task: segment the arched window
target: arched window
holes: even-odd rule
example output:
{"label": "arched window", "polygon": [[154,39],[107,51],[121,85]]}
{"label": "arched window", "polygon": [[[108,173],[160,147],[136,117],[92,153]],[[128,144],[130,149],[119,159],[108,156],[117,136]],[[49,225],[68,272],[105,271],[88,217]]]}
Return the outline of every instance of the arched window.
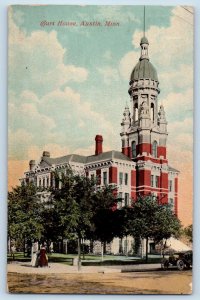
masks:
{"label": "arched window", "polygon": [[136,103],[134,107],[134,111],[135,121],[139,120],[138,119],[138,104]]}
{"label": "arched window", "polygon": [[151,103],[151,119],[154,123],[154,105],[155,104]]}
{"label": "arched window", "polygon": [[152,151],[152,155],[155,157],[157,157],[157,141],[154,141],[153,144]]}
{"label": "arched window", "polygon": [[136,143],[134,140],[132,143],[132,158],[136,157]]}

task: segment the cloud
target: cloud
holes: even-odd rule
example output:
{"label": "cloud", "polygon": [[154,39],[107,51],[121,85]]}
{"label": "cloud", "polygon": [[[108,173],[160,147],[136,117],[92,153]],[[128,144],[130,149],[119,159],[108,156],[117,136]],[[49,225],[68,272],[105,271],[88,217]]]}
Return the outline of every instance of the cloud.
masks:
{"label": "cloud", "polygon": [[169,93],[169,91],[177,90],[184,90],[188,88],[193,86],[193,67],[190,63],[190,65],[182,64],[178,64],[175,69],[172,71],[167,72],[166,70],[164,71],[159,72],[159,79],[161,91],[162,91],[162,87],[166,89]]}
{"label": "cloud", "polygon": [[130,79],[130,76],[133,69],[136,64],[139,60],[139,53],[137,52],[132,51],[127,53],[126,53],[120,61],[119,64],[119,70],[122,77],[127,81]]}
{"label": "cloud", "polygon": [[[27,159],[29,146],[33,144],[38,145],[44,144],[49,140],[53,138],[59,138],[59,133],[55,136],[54,132],[53,132],[56,126],[54,119],[39,111],[39,101],[34,94],[25,92],[21,94],[18,98],[18,103],[15,103],[16,98],[14,94],[12,96],[14,100],[9,102],[9,128],[10,132],[9,137],[9,157],[15,159],[15,158],[22,159]],[[27,99],[30,102],[26,102]]]}
{"label": "cloud", "polygon": [[118,81],[119,79],[119,74],[117,69],[115,68],[113,68],[109,66],[105,66],[97,69],[100,74],[103,75],[103,79],[105,84],[109,85],[110,84],[114,81]]}
{"label": "cloud", "polygon": [[[64,91],[58,90],[53,91],[53,92],[46,95],[41,99],[41,108],[43,111],[48,107],[48,113],[52,117],[56,118],[57,121],[66,122],[65,130],[67,130],[66,135],[68,134],[73,135],[74,132],[76,136],[77,126],[78,125],[81,127],[85,127],[93,131],[101,129],[101,130],[109,135],[112,135],[114,130],[112,125],[109,121],[104,118],[104,116],[93,109],[91,102],[82,99],[81,95],[69,87],[65,87]],[[79,133],[79,139],[81,139],[80,132]],[[59,104],[59,110],[56,109]],[[55,114],[58,113],[58,115]]]}
{"label": "cloud", "polygon": [[[193,111],[193,90],[194,89],[190,88],[185,91],[178,93],[174,92],[170,92],[165,98],[163,101],[163,104],[166,111],[167,119],[170,120],[177,120],[182,119],[188,115],[192,116],[191,115]],[[181,129],[184,130],[184,127]]]}
{"label": "cloud", "polygon": [[86,81],[89,72],[84,68],[64,63],[64,58],[67,62],[67,50],[62,46],[58,40],[56,31],[47,32],[43,31],[34,31],[29,35],[20,30],[13,21],[13,17],[12,8],[9,11],[9,89],[11,89],[18,93],[24,90],[29,90],[36,93],[38,95],[42,95],[60,87],[70,81],[81,82]]}

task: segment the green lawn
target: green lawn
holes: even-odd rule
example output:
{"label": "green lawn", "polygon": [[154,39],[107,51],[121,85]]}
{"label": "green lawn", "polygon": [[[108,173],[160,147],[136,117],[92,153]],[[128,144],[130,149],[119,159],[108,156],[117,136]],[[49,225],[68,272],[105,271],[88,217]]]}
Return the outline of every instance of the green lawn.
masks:
{"label": "green lawn", "polygon": [[[142,259],[138,257],[124,256],[104,255],[103,261],[101,261],[101,256],[99,255],[85,255],[84,261],[81,255],[82,265],[123,265],[145,263],[145,259]],[[77,254],[71,254],[51,253],[53,254],[48,254],[48,256],[49,262],[53,262],[60,263],[68,265],[72,265],[73,258],[77,257]],[[26,262],[32,261],[30,257],[24,257],[24,256],[23,252],[19,252],[15,253],[15,261]],[[148,263],[156,263],[160,262],[161,258],[159,257],[151,257],[148,259]],[[8,254],[7,259],[8,257],[8,262],[13,261],[12,257]]]}

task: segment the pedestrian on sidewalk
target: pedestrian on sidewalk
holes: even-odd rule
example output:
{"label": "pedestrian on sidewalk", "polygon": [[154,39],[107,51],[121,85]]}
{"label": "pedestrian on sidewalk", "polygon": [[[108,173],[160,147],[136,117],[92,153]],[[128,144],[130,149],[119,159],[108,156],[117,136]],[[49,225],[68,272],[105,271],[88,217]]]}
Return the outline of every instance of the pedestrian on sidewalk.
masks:
{"label": "pedestrian on sidewalk", "polygon": [[38,258],[39,250],[38,252],[39,248],[38,241],[36,240],[34,240],[34,243],[32,245],[31,258],[32,256],[31,261],[31,266],[34,267],[38,267]]}
{"label": "pedestrian on sidewalk", "polygon": [[13,261],[15,260],[15,256],[16,248],[14,244],[11,246],[11,257]]}
{"label": "pedestrian on sidewalk", "polygon": [[43,244],[40,250],[39,258],[39,262],[38,262],[40,267],[48,267],[48,257],[46,253],[46,248],[44,244]]}

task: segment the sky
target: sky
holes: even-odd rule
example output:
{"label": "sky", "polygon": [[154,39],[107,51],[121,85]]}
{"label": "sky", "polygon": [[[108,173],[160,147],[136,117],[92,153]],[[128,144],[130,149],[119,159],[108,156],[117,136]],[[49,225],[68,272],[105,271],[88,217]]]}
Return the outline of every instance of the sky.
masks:
{"label": "sky", "polygon": [[[120,131],[120,125],[124,108],[127,102],[130,107],[130,98],[128,94],[130,73],[138,61],[140,54],[140,40],[143,35],[144,20],[143,16],[144,12],[142,6],[72,6],[14,6],[9,9],[9,72],[8,76],[9,120],[8,128],[9,136],[9,146],[8,183],[9,187],[19,184],[18,180],[28,168],[29,159],[39,160],[44,150],[50,151],[52,157],[75,153],[87,155],[94,153],[94,138],[96,134],[102,134],[104,139],[104,150],[121,150]],[[180,171],[179,180],[179,216],[184,226],[192,223],[192,162],[193,140],[192,134],[193,128],[193,16],[191,7],[146,6],[146,35],[149,41],[149,56],[151,62],[157,70],[161,91],[158,101],[164,105],[168,124],[168,154],[169,164]],[[101,22],[102,26],[79,26],[82,21],[96,21]],[[56,26],[59,21],[73,21],[79,25],[74,27],[66,26]],[[104,26],[105,21],[118,22],[119,26]]]}

